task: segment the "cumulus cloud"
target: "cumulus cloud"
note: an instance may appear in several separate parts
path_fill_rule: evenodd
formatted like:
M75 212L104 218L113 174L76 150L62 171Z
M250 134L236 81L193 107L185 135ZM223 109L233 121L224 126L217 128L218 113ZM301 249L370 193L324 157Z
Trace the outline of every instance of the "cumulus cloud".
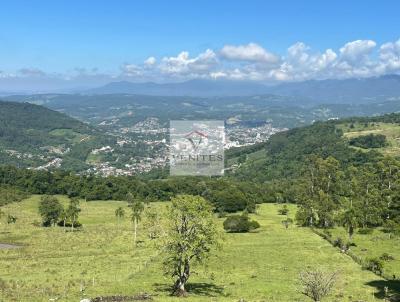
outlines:
M360 64L364 62L368 59L368 57L376 46L376 42L375 42L371 40L358 40L351 42L347 43L341 48L340 49L341 59L345 61L350 62L354 64Z
M239 46L231 45L227 45L223 47L220 51L221 56L226 59L235 61L236 60L241 61L260 62L274 64L279 62L279 57L269 52L265 49L259 45L255 43L250 43L246 45L237 45Z
M95 68L75 68L64 73L48 73L36 68L24 68L14 71L0 71L0 87L11 87L9 83L43 83L47 88L52 83L62 86L66 80L70 86L81 86L93 84L99 85L116 80L149 81L165 82L197 78L212 79L250 80L267 82L284 81L297 81L313 79L339 79L355 77L368 77L395 73L400 74L400 39L379 45L373 40L362 40L350 41L337 49L315 50L303 42L297 42L287 48L286 52L279 55L273 54L259 44L253 43L242 45L226 45L218 50L208 49L198 54L191 54L187 51L182 51L178 54L159 58L150 56L141 63L123 63L117 72L102 72Z
M190 58L189 53L185 51L182 52L175 57L164 57L159 67L161 72L166 74L175 75L199 75L208 73L218 64L217 56L213 50L207 49L206 51L193 58Z
M381 46L379 52L379 56L382 64L383 64L385 72L395 72L400 70L400 39L398 40L399 41L386 43Z
M148 66L152 66L152 65L156 64L157 61L155 57L151 56L152 57L148 57L144 62L144 65Z

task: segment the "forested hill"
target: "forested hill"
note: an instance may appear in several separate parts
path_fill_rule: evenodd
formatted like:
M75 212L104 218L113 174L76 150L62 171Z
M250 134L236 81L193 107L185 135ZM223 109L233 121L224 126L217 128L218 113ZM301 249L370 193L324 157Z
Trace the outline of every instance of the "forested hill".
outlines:
M292 179L298 177L307 166L309 158L313 156L324 158L331 156L338 160L343 167L351 165L360 165L375 162L386 156L400 157L400 113L373 117L359 117L323 122L317 122L310 126L293 129L273 135L268 142L244 148L227 151L228 164L234 167L234 177L241 179L251 179L261 181L270 181L282 179Z
M35 167L46 164L58 158L62 159L64 167L68 163L71 168L84 167L87 154L93 146L100 146L102 141L105 139L97 130L90 126L61 113L34 104L7 102L0 101L0 158L2 164L13 164L24 167Z

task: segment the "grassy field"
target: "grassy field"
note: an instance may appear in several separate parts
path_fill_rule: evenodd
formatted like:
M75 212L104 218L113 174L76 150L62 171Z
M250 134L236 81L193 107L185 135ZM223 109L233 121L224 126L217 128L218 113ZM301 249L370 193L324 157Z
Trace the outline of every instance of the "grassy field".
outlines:
M190 279L189 298L175 298L169 296L169 286L173 280L162 275L161 260L156 249L151 242L144 237L144 230L139 231L139 236L144 242L137 247L133 246L132 225L127 218L119 224L114 216L115 208L127 205L117 201L82 202L82 211L80 220L84 226L80 232L64 232L62 228L44 228L35 226L31 223L40 220L36 210L40 196L34 196L20 203L9 205L2 210L19 217L15 225L0 225L0 243L11 243L24 245L19 249L0 249L0 301L48 301L53 298L59 301L77 301L81 298L120 294L129 295L145 292L152 294L155 301L177 301L184 300L189 302L212 301L238 301L242 298L246 301L310 301L299 292L298 275L304 269L317 267L331 271L339 271L340 276L333 294L325 301L377 301L386 282L373 274L363 270L347 256L341 253L308 229L292 226L286 230L281 223L284 218L276 213L279 206L271 204L260 205L259 213L253 216L261 225L259 232L244 234L226 234L222 248L211 258L208 266L196 268ZM151 205L160 209L165 205L156 203ZM290 216L294 216L295 208L290 206ZM65 203L66 198L60 197ZM221 225L223 220L219 219Z
M400 278L400 238L397 236L389 236L389 234L385 233L379 228L377 228L370 234L363 234L355 233L351 241L357 245L350 248L352 252L363 259L372 258L380 258L385 253L394 257L394 259L389 261L384 261L384 273L389 276L397 275L396 279ZM348 240L348 236L344 228L337 228L330 230L333 238L342 238L345 242Z
M382 123L374 122L367 125L363 123L353 123L354 128L350 128L349 124L344 124L337 126L344 131L344 136L350 139L355 137L362 136L370 134L380 134L385 135L388 143L388 147L380 148L375 149L387 155L396 155L400 154L400 125L396 124L386 123Z
M81 134L72 130L73 129L53 129L49 134L53 136L56 136L66 138L73 143L79 143L83 140L90 138L90 136Z

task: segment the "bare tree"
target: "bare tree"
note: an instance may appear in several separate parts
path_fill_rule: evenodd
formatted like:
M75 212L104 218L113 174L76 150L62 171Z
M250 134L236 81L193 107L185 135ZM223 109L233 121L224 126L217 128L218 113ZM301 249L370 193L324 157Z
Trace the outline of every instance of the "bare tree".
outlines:
M302 293L310 298L315 302L320 302L325 297L329 295L332 289L335 284L337 277L337 272L325 272L318 270L308 270L300 273L299 279L302 285Z

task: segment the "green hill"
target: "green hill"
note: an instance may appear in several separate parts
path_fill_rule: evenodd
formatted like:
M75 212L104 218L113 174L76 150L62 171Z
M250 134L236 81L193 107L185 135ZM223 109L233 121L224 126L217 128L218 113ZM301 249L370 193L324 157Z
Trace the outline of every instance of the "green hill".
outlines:
M239 166L232 175L240 179L256 179L262 181L269 181L297 177L307 163L307 158L314 155L323 158L331 156L337 159L343 166L358 165L371 162L375 162L384 156L389 155L395 157L400 157L400 113L371 117L358 117L322 122L317 122L310 126L292 129L273 135L268 142L247 147L230 150L226 154L228 166ZM367 141L365 146L361 147L362 141ZM360 142L355 142L356 136Z
M51 163L49 167L62 165L61 166L69 170L80 170L86 167L85 161L89 153L93 148L100 147L109 140L92 127L66 115L35 104L7 102L0 101L0 160L2 164L13 164L22 167L37 167Z

